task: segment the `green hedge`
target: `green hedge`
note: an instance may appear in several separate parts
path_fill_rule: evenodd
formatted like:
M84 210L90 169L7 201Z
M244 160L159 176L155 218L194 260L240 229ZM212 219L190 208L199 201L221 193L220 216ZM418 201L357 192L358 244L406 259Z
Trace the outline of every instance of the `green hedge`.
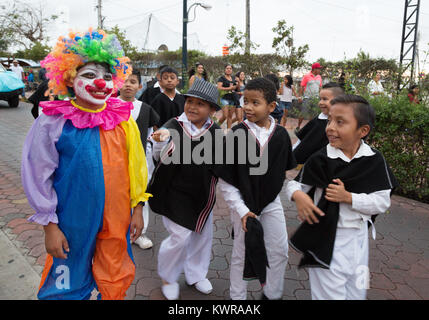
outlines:
M390 99L386 97L367 98L376 111L376 122L375 129L368 140L371 145L382 152L393 171L400 185L395 193L424 202L429 203L429 107L423 104L418 105L410 103L406 94Z

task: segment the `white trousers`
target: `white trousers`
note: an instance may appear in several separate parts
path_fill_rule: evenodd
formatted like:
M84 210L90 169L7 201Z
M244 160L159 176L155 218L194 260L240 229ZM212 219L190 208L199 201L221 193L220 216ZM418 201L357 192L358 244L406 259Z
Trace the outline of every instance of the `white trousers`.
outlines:
M193 284L206 278L210 263L213 233L212 216L211 212L201 233L194 232L175 223L166 217L162 217L164 225L170 235L162 241L159 251L158 258L158 273L161 278L169 283L177 282L180 275L184 270L186 280L188 284Z
M284 276L288 258L288 239L284 211L278 195L275 200L264 208L261 214L258 218L264 230L264 240L268 258L269 268L267 268L267 276L266 283L263 289L265 296L270 299L281 299L283 294ZM232 300L247 300L247 281L243 280L243 274L245 258L245 233L242 227L241 220L238 214L231 212L231 218L234 229L234 239L231 259L230 276L230 296Z
M368 249L368 228L365 222L361 229L338 228L336 235L332 260L331 259L330 269L316 268L308 268L312 299L315 300L362 300L366 299L366 293L369 286Z
M144 227L142 233L143 236L146 232L149 224L149 205L148 201L147 201L144 206L142 212L143 210L143 217Z

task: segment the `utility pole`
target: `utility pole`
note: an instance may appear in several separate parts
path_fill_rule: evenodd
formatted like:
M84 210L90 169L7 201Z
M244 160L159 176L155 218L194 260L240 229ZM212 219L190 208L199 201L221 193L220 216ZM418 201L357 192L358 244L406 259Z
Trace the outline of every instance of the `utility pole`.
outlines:
M98 27L99 29L103 29L103 25L104 17L102 15L102 0L98 0L98 3L96 7L97 11L98 21Z
M246 54L250 54L250 0L246 0L246 35L245 52Z
M187 67L188 69L187 62L187 33L188 13L187 0L183 0L183 22L182 43L182 83L183 87L185 86L187 79Z
M414 72L415 60L417 49L418 24L419 18L420 0L405 0L404 16L401 42L400 65L400 73L398 81L398 90L401 90L414 82ZM403 81L403 77L407 71L411 74L408 81Z

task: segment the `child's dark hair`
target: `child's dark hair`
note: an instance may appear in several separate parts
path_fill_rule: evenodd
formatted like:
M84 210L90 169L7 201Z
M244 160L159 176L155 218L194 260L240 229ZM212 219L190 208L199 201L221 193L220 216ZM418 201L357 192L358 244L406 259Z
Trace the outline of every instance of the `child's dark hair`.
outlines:
M286 85L288 88L292 88L291 87L293 84L293 79L290 75L286 75L285 77L287 80L288 81Z
M140 71L136 70L138 69L133 69L132 71L132 75L135 75L137 77L139 85L141 84L141 75Z
M413 89L414 91L414 89L419 87L419 86L415 84L411 86L410 87L408 91L409 93L414 94Z
M169 67L169 65L162 65L158 68L158 72L161 73L162 69L163 69L167 67Z
M280 83L278 77L274 74L271 73L266 75L263 77L273 82L275 86L276 90L279 90L280 86Z
M174 73L178 78L178 71L175 69L169 66L168 66L164 67L164 68L160 70L160 74L161 78L164 73Z
M241 73L245 71L239 70L241 71L238 71L235 75L235 77L239 78ZM245 85L246 85L246 81L244 78L243 83Z
M374 108L370 105L368 101L362 97L358 95L347 94L343 94L336 97L330 102L332 106L339 103L349 105L353 108L354 114L357 121L357 127L359 128L365 125L370 125L370 131L372 131L374 127L375 123L375 113ZM364 139L368 136L367 135Z
M322 86L322 89L330 90L333 94L336 97L345 93L342 87L338 83L334 82L329 82Z
M268 104L269 104L276 101L277 95L277 91L273 82L265 77L263 78L259 77L261 78L256 78L248 82L245 88L245 90L254 90L259 91L263 94L264 98Z

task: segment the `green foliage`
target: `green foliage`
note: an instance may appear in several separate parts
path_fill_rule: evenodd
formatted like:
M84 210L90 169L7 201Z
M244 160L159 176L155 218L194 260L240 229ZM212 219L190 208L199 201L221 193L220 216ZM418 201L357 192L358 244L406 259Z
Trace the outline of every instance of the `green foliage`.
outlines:
M229 49L230 53L235 54L245 53L246 47L246 38L247 34L237 29L236 28L235 26L231 26L229 30L227 32L227 39L230 44L229 45ZM253 50L258 49L256 48L260 46L259 45L251 41L250 42L250 49Z
M123 49L126 56L130 58L132 60L136 57L137 53L137 48L131 44L131 41L126 38L126 36L125 32L120 29L118 25L116 25L111 29L104 30L107 31L105 32L111 34L115 34Z
M282 62L288 69L291 76L293 76L293 71L306 65L305 55L309 50L309 46L306 44L302 46L296 47L294 45L294 41L293 34L294 26L288 27L285 20L279 20L276 27L272 28L272 31L278 35L273 39L272 46L276 51L282 58Z
M322 73L322 77L336 82L341 73L344 72L349 80L356 88L359 94L366 94L366 87L369 81L372 80L377 71L380 71L382 75L384 89L388 92L393 92L396 88L399 75L399 67L397 62L393 59L377 58L373 58L367 53L360 51L355 58L345 59L341 61L333 62L328 61L323 58L319 58L317 61L323 66Z
M43 44L39 42L34 42L29 49L20 50L16 52L15 57L18 58L29 59L35 61L40 61L44 59L49 52L51 48L47 45Z
M429 203L429 109L427 105L421 104L411 104L405 92L392 99L385 97L368 97L369 101L376 111L376 126L374 131L369 138L369 143L382 152L393 171L400 185L397 191L398 194L424 202Z

